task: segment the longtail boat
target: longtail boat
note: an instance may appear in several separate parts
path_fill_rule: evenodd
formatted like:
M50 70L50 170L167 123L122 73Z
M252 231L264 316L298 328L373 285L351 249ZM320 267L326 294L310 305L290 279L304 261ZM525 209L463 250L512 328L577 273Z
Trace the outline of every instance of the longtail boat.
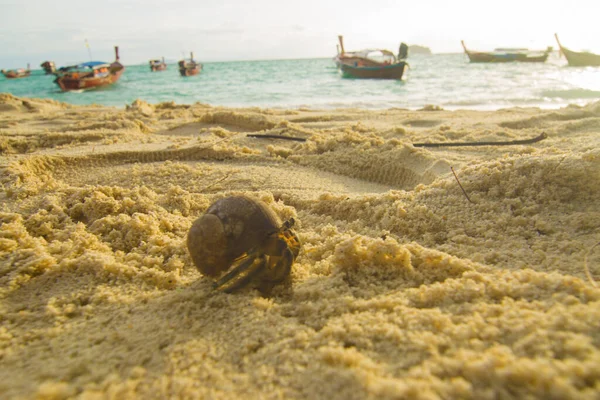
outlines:
M163 56L161 61L161 59L154 59L149 61L150 68L151 72L163 71L167 69L167 65L165 62L165 60Z
M190 54L190 59L188 60L183 59L178 62L179 70L180 74L185 77L189 76L198 75L201 71L203 67L202 63L197 63L194 59L192 51Z
M31 75L31 71L28 63L27 69L23 69L23 68L19 69L5 70L4 69L0 70L1 73L8 79L14 79L28 77Z
M398 56L394 55L391 51L383 49L366 49L358 51L346 52L344 48L343 40L343 36L338 36L339 42L338 51L341 50L334 59L335 63L342 72L343 77L365 79L390 79L401 80L405 75L405 73L408 68L408 63L404 60L408 55L408 45L401 43Z
M54 82L60 87L62 91L83 90L91 89L110 85L118 81L118 80L126 68L119 62L119 55L118 46L115 46L115 61L111 64L100 61L91 61L71 66L63 67L55 72L56 78Z
M552 47L549 47L545 50L531 50L524 48L498 48L491 52L484 52L468 50L463 40L461 42L462 46L471 63L494 63L517 62L545 62L552 51Z
M555 32L555 37L557 42L559 46L560 52L564 55L567 60L569 66L600 66L600 55L588 52L576 52L562 46L560 42L556 33Z
M43 68L44 72L45 70L46 75L50 75L55 73L56 71L56 67L54 62L52 61L46 61L39 65Z

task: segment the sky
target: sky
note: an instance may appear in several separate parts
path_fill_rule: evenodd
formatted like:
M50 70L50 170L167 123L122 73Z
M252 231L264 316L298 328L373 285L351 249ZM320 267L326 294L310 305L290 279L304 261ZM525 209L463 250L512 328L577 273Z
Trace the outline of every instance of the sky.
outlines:
M435 53L462 53L460 41L464 40L470 49L485 51L500 47L523 47L539 49L557 45L553 35L557 31L563 45L574 50L588 50L600 53L600 24L596 21L600 8L600 0L505 0L501 1L441 0L404 1L394 0L165 0L110 0L74 2L41 0L0 0L0 69L27 67L27 62L35 69L45 60L53 60L59 66L93 60L114 61L114 46L119 45L122 64L129 65L147 63L149 59L164 57L169 61L176 61L193 51L196 60L203 62L245 60L315 58L336 56L337 35L343 35L346 51L368 48L386 48L396 52L400 42L428 47Z

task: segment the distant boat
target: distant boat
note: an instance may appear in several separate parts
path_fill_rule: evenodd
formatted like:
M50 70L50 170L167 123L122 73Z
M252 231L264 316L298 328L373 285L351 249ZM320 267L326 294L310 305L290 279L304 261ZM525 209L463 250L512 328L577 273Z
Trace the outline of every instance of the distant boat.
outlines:
M161 61L161 59L154 59L149 61L150 68L151 72L162 71L166 70L167 68L167 64L165 63L164 56Z
M197 63L194 59L192 51L190 54L190 59L188 60L183 59L178 62L179 70L180 74L185 77L189 76L198 75L201 71L203 67L202 63Z
M564 55L567 60L569 66L600 66L600 55L588 52L576 52L562 46L560 42L556 33L555 32L555 37L557 42L559 46L560 52Z
M46 61L39 65L43 68L44 72L45 70L46 75L54 74L56 70L55 63L52 61Z
M549 47L545 50L538 51L525 48L498 48L491 52L481 52L468 50L463 40L460 42L471 63L494 63L517 62L545 62L552 50L552 47Z
M111 64L101 61L92 61L70 66L60 68L55 72L56 78L54 81L63 91L85 90L110 85L118 81L125 68L119 61L119 55L118 46L115 46L115 61Z
M404 60L408 55L408 46L402 42L400 46L398 57L388 50L382 49L366 49L358 51L346 52L344 48L343 40L343 36L338 36L339 42L338 54L334 59L335 63L342 72L344 77L364 79L391 79L400 80L403 78L408 67L408 63Z
M23 69L23 68L19 69L5 70L4 69L0 70L4 76L8 79L12 79L28 77L31 75L31 71L28 63L27 69Z

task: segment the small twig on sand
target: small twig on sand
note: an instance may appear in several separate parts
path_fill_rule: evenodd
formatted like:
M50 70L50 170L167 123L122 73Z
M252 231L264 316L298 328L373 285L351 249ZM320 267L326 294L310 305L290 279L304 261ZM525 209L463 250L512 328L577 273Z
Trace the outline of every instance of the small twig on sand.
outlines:
M237 134L232 136L223 138L220 139L215 141L206 143L201 143L201 144L205 145L199 148L205 149L203 148L208 148L215 145L225 141L228 141L234 138L240 134Z
M587 261L589 256L592 251L596 246L600 245L600 242L598 242L587 251L584 257L584 268L586 275L590 282L594 287L597 287L597 285L589 270Z
M470 142L461 142L439 143L414 143L413 146L416 147L450 147L473 146L498 146L515 145L530 144L538 142L548 137L546 133L543 133L538 136L534 138L530 139L510 141L492 141Z
M563 158L561 159L553 170L553 172L557 170L565 159L566 159L567 156L563 156Z
M451 170L459 186L467 199L470 203L472 203L474 202L470 199L465 190L461 184L459 180L457 175L454 170L452 166L451 169Z
M248 134L245 136L254 138L273 139L280 139L294 141L304 142L307 140L304 138L294 137L277 135L267 134Z
M230 173L221 178L209 185L200 190L200 192L203 192L207 190L221 182L229 178L233 173Z

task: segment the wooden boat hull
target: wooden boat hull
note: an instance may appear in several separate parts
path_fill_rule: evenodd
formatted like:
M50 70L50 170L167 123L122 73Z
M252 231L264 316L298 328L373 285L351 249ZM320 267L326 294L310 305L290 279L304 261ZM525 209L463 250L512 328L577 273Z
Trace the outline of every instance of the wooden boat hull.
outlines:
M561 48L561 51L565 56L570 67L571 66L600 66L600 55L595 54L587 52L575 52L570 50L566 48Z
M535 56L531 56L526 54L518 53L510 53L499 55L489 53L475 52L470 52L470 51L466 53L471 63L495 63L518 62L533 62L542 63L546 61L550 53L546 53L539 55Z
M403 61L397 63L388 65L362 66L356 66L343 63L339 65L344 77L363 79L390 79L401 80L405 74L406 69L408 68L408 64Z
M600 55L588 52L576 52L562 46L559 40L557 35L555 34L556 39L560 50L567 60L569 66L600 66Z
M181 75L185 77L197 75L201 72L201 66L197 66L193 68L180 68L179 71Z
M2 72L4 76L8 79L15 79L28 77L31 75L31 71L28 70L24 71L19 71L11 70L5 71L3 70Z
M346 54L338 55L335 59L336 66L340 69L342 65L356 66L360 65L366 67L377 67L381 66L381 64L373 60L366 58L352 55L349 53Z
M405 74L408 65L404 60L408 55L408 46L402 42L397 56L387 49L382 49L370 48L357 51L346 52L344 47L343 36L339 35L339 40L338 53L334 60L343 77L361 79L386 79L401 80Z
M541 63L546 62L552 49L550 48L542 52L538 51L524 52L512 52L508 51L504 52L477 52L468 50L463 40L461 42L465 53L468 57L471 63L496 63L519 62Z
M107 63L94 61L83 63L78 65L61 68L55 73L56 77L54 81L63 91L84 90L107 86L116 83L126 68L119 62L119 48L115 45L115 61L109 65Z
M86 90L110 85L118 81L118 80L126 68L117 61L110 66L108 75L100 77L82 77L80 78L74 77L70 74L62 75L58 75L54 82L60 87L62 91L82 90Z
M150 68L151 72L163 71L167 69L167 65L165 64L158 64L154 65L150 65Z
M201 71L203 67L203 64L196 62L194 58L193 52L190 52L190 56L189 60L183 59L178 62L179 71L181 76L184 77L198 75Z

